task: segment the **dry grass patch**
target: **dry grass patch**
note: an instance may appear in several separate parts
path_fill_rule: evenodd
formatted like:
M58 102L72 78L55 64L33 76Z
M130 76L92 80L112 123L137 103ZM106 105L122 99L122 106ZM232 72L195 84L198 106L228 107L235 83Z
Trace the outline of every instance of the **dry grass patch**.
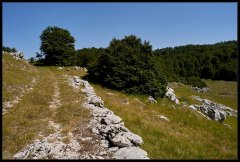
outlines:
M72 71L62 71L54 68L50 69L56 74L56 79L58 82L58 84L60 92L60 101L62 105L58 109L57 107L55 118L54 116L54 121L55 121L63 126L63 131L61 132L67 136L68 132L73 132L73 131L79 124L81 121L84 125L85 124L89 123L90 115L90 111L82 107L82 105L84 101L84 94L81 93L81 91L74 91L73 87L70 86L67 79L62 76L65 75L76 75L79 73L75 71L71 72Z
M36 67L35 67L30 64L23 62L24 61L14 59L11 55L7 54L4 54L3 57L3 102L10 101L14 99L14 97L19 96L21 92L22 94L22 89L26 88L27 85L29 85L33 78L37 76L38 75L38 71Z
M53 79L51 75L47 69L42 68L40 74L39 82L34 86L32 91L24 96L23 97L20 103L13 107L11 109L8 113L3 116L3 125L2 123L3 129L3 158L5 159L12 158L13 155L19 151L25 146L30 143L36 138L38 133L40 132L44 135L48 135L52 130L48 130L48 120L51 116L49 109L48 104L51 100L53 92Z

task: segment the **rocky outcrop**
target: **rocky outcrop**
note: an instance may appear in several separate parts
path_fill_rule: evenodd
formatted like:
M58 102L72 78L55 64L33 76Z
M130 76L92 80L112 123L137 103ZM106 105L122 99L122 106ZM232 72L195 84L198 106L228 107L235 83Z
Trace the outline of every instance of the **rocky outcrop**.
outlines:
M174 90L171 88L167 86L167 91L165 95L165 96L175 103L175 104L179 105L179 101L175 94L174 95Z
M191 88L199 93L205 93L209 91L209 88L205 87L201 88L195 87L193 87Z
M86 71L88 70L84 67L74 66L73 68L78 71L80 70L81 71Z
M231 108L221 104L219 104L215 102L205 99L203 99L198 96L193 96L191 97L203 103L202 105L190 105L189 108L196 110L198 110L211 119L214 120L221 122L222 122L226 119L227 115L232 116L238 117L237 116L237 110L235 110Z
M21 52L20 51L16 52L8 52L2 51L2 55L3 54L7 53L11 55L17 60L24 60L24 54Z
M75 88L84 87L80 90L86 95L86 99L83 105L86 108L92 110L92 116L91 121L89 127L91 128L92 132L100 136L101 140L102 146L107 147L109 151L113 152L114 158L119 159L132 159L130 158L139 159L148 159L147 153L138 147L140 145L144 143L141 137L129 131L124 125L121 118L113 113L112 111L104 107L104 102L101 98L97 96L92 86L87 81L83 80L76 76L70 78L70 84Z
M70 67L78 71L87 71L87 68L84 67L74 66L72 67ZM58 67L59 70L62 70L66 67ZM69 71L71 69L68 68L65 70Z
M59 125L51 121L49 121L49 126L53 127L55 131L55 133L51 134L40 141L41 140L36 140L34 143L27 146L21 151L14 155L14 159L78 159L80 155L79 152L80 148L81 148L78 142L77 141L69 131L69 133L68 137L66 136L63 137L60 133L62 131L62 127ZM66 144L62 141L67 138L68 138L70 139L68 144Z

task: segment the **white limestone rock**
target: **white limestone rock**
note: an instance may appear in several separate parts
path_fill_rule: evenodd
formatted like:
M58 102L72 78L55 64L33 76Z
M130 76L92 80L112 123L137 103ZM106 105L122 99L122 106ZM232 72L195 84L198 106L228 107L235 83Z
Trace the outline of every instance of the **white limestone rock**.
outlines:
M153 103L157 103L157 101L151 96L148 97L148 102Z
M126 147L122 148L116 151L113 156L114 159L150 159L147 156L147 152L143 150L138 147Z
M157 115L158 118L162 120L169 121L170 121L168 118L162 115Z
M142 138L139 136L131 132L120 132L122 133L118 133L114 138L110 139L113 143L115 145L120 147L129 146L136 145L138 146L142 144L143 142Z
M165 96L175 103L175 104L179 105L180 103L175 94L174 95L174 90L171 88L167 86L167 91L165 95Z
M198 109L193 105L189 105L189 108L195 111Z

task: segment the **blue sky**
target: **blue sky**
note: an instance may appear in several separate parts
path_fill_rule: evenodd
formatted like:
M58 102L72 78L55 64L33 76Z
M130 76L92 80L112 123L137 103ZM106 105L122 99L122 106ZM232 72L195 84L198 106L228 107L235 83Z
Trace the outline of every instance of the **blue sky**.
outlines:
M190 44L212 44L222 41L233 40L237 40L237 3L147 3L18 3L3 3L3 45L16 48L25 54L25 58L29 58L35 56L35 52L39 52L40 42L39 37L44 29L48 26L56 26L67 29L75 39L75 48L79 49L87 47L107 47L110 41L114 37L120 39L127 35L133 34L144 40L150 41L153 49Z

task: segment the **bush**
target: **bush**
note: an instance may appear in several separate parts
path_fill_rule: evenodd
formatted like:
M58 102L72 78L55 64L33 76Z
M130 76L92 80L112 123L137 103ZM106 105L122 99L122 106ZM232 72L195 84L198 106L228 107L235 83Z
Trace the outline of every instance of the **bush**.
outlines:
M112 89L121 90L127 93L152 95L155 98L163 97L166 91L166 87L167 83L165 78L160 70L161 69L157 69L152 55L152 48L149 42L144 41L144 43L142 43L141 39L133 35L130 35L121 40L113 39L110 43L109 47L100 55L98 60L89 68L89 77L93 80L100 83L105 86Z
M206 83L201 80L200 78L193 76L186 78L186 83L191 85L195 87L204 88L202 87L207 87Z

